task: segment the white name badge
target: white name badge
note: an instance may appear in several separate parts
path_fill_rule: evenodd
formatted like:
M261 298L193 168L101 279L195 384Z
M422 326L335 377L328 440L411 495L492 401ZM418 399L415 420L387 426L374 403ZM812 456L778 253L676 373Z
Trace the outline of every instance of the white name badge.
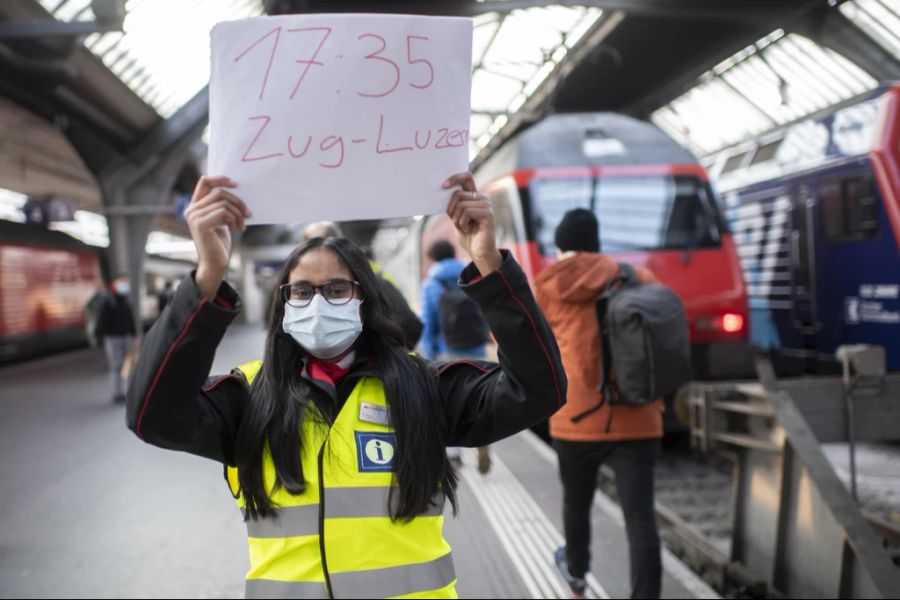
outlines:
M362 402L360 406L359 419L363 421L388 426L390 425L389 416L389 409L384 406L367 402Z

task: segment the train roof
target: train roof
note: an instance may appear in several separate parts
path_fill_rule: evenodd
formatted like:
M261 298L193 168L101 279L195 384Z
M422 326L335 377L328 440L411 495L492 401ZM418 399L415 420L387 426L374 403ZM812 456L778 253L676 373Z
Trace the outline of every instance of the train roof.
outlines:
M480 170L498 176L513 170L547 167L698 163L697 158L664 132L651 123L615 112L556 114L547 117L507 142Z
M96 252L107 252L105 247L86 243L64 232L46 229L40 226L0 219L0 244L7 243ZM157 264L164 263L174 265L196 266L194 261L157 254L146 253L144 261L152 261Z
M890 90L900 90L899 82L885 82L880 86L849 99L725 148L704 158L703 162L720 191L725 192L761 182L794 175L832 162L865 155L880 142L882 122L880 118L881 98Z
M85 243L63 232L46 229L41 226L15 222L0 219L0 243L11 243L40 246L51 246L55 248L61 248L86 251L95 251L103 249Z

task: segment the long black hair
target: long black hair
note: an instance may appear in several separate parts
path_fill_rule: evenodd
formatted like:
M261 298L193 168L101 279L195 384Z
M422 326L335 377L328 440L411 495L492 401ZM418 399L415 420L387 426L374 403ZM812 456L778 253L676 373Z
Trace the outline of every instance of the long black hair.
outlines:
M427 510L439 492L450 501L455 513L457 476L445 453L446 421L439 395L436 372L430 364L406 351L402 329L395 319L366 256L356 245L344 238L318 238L308 240L293 251L279 272L277 285L285 284L302 256L313 249L324 248L334 253L347 267L360 286L363 329L354 346L358 355L373 360L383 383L397 442L394 477L397 488L391 499L391 519L406 521ZM251 385L250 396L236 437L235 452L241 491L246 503L245 518L257 519L273 513L273 506L263 482L263 453L267 443L274 463L276 475L275 488L283 487L291 494L301 494L307 489L301 462L301 419L325 419L312 398L313 391L301 377L300 364L307 354L283 329L284 299L276 292L268 315L268 331L262 368Z

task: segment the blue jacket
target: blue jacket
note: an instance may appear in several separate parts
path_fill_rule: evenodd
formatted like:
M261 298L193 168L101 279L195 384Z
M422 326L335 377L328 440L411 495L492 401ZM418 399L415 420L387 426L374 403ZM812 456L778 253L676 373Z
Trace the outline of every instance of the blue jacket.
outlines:
M438 300L446 285L458 287L458 277L466 264L455 258L449 258L434 264L430 269L422 287L422 319L424 323L424 328L421 339L421 353L424 358L434 360L438 354L450 352L440 328L439 309ZM485 356L484 344L470 348L461 349L456 348L451 351L455 354L464 355L476 358Z

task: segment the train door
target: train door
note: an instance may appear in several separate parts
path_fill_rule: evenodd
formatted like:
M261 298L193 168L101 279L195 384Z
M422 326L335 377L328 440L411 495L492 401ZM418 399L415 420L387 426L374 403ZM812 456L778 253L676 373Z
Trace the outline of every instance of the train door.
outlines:
M815 198L808 183L800 183L793 190L791 196L790 221L791 293L791 325L800 341L799 349L805 363L815 358L816 336L821 326L818 317L818 298L816 280L816 264L817 260L814 227L815 221L814 216ZM804 365L807 371L810 365Z
M817 256L819 264L819 319L822 325L817 341L819 356L833 356L838 346L843 344L870 343L885 346L888 356L888 367L895 370L900 367L900 282L898 278L900 255L879 190L867 158L822 175L816 187L816 215L818 222Z

